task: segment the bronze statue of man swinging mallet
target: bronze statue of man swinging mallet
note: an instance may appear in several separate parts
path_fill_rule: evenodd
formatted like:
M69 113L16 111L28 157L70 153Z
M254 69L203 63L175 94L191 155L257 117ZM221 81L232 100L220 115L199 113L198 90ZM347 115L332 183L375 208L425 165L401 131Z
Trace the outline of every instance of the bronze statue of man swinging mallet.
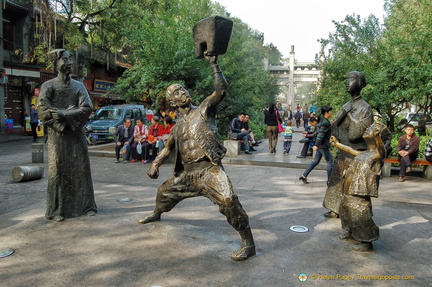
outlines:
M194 34L196 53L197 58L206 58L212 70L215 91L198 106L193 106L188 91L179 84L170 85L166 92L167 100L171 106L177 109L182 115L173 128L165 146L153 162L147 173L152 178L157 178L159 174L159 167L174 151L175 155L174 176L163 183L158 189L156 199L156 206L153 212L144 219L138 221L143 224L160 220L161 214L169 211L179 202L187 198L199 196L207 197L214 203L219 205L219 211L226 216L227 220L240 234L242 241L241 247L230 256L233 261L241 261L255 255L255 247L248 217L233 190L232 184L223 167L221 162L226 150L220 143L217 132L215 120L217 105L227 96L227 83L217 62L217 57L226 52L232 28L232 21L221 17L213 16L200 21L194 28Z

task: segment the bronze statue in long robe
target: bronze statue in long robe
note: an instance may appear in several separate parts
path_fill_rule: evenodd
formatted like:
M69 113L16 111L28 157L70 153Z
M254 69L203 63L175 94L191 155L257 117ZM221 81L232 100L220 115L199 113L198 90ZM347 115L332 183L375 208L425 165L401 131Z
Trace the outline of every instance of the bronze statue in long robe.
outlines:
M347 73L347 90L351 95L351 100L344 105L332 123L332 135L336 137L341 143L359 151L365 151L367 146L362 136L365 131L373 122L373 118L372 109L368 103L361 97L360 92L366 85L366 81L364 75L360 72L355 71ZM326 215L338 216L341 202L343 197L342 174L351 164L354 157L350 154L344 153L338 151L334 161L334 163L323 204L324 207L330 210Z
M72 57L66 50L58 50L56 54L56 64L58 71L57 77L42 84L41 90L38 99L38 110L43 122L48 126L48 180L46 218L61 221L65 218L71 218L83 215L93 215L98 211L94 198L94 194L87 143L84 128L93 107L88 93L83 84L71 78L72 66Z

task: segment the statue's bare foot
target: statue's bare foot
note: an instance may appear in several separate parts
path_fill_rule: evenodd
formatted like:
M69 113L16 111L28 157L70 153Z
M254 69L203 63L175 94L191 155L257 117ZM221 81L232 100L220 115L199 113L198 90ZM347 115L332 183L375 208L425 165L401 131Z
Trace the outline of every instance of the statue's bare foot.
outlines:
M237 251L236 252L231 254L231 259L234 261L243 261L250 257L255 255L256 254L255 249L255 245L251 245L253 246L248 246L242 247Z
M330 211L324 214L324 216L328 218L339 218L339 215L332 211Z
M161 215L157 213L153 213L155 212L152 213L143 219L138 220L138 223L143 224L150 223L148 222L160 221Z
M64 220L64 218L65 217L61 216L58 215L54 217L53 220L57 222L60 222Z
M347 232L339 236L339 239L342 241L352 240L354 239L351 233Z
M362 252L372 251L373 249L373 244L370 242L360 242L360 243L353 245L351 248L353 251Z

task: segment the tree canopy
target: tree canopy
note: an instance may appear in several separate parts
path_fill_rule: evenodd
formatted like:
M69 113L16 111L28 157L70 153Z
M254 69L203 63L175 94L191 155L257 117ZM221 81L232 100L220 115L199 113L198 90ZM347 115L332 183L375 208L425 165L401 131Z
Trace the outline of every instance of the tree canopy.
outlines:
M341 22L334 22L336 31L329 34L329 39L320 39L324 50L328 49L322 56L319 63L323 73L321 88L318 92L320 104L331 103L336 109L350 98L345 91L344 79L348 71L357 70L364 73L368 84L361 93L371 105L375 111L385 119L391 130L395 128L395 120L399 112L409 105L416 105L423 111L430 109L432 102L431 94L432 88L432 67L431 63L432 57L432 7L429 0L387 0L386 5L387 14L383 26L373 14L364 20L357 15L349 15Z
M213 15L217 15L230 18L234 23L233 30L227 53L219 57L219 63L229 84L228 97L221 105L218 113L220 132L224 134L229 125L229 120L242 111L251 114L251 121L257 124L262 122L262 108L275 99L279 89L268 71L263 71L263 61L266 57L274 64L280 64L282 55L273 44L264 45L263 34L252 29L239 19L231 17L224 7L209 0L66 0L49 1L40 0L43 4L50 3L51 10L63 16L57 27L58 31L64 34L64 42L60 43L67 49L74 51L79 50L80 54L89 59L95 59L104 62L111 68L121 62L129 66L117 83L112 92L117 93L129 102L139 102L144 100L155 108L164 105L166 87L175 82L182 84L188 89L193 98L194 103L198 103L213 91L211 72L204 60L194 58L194 47L192 29L199 20ZM49 48L41 44L39 51L41 61L43 51Z

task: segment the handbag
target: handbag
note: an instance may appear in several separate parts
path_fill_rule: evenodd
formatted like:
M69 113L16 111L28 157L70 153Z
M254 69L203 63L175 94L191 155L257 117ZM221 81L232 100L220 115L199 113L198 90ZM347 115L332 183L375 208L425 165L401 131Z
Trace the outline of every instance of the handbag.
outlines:
M126 154L127 152L127 146L124 144L121 150L121 153Z
M282 125L278 122L278 130L279 134L280 132L284 132L284 129Z
M138 142L136 149L138 154L142 154L142 146L141 142Z
M275 116L276 114L276 118L278 125L278 131L279 133L284 131L284 129L280 122L279 123L278 116L278 112L276 109Z
M310 139L306 137L302 139L298 142L302 143L306 143L309 142Z

